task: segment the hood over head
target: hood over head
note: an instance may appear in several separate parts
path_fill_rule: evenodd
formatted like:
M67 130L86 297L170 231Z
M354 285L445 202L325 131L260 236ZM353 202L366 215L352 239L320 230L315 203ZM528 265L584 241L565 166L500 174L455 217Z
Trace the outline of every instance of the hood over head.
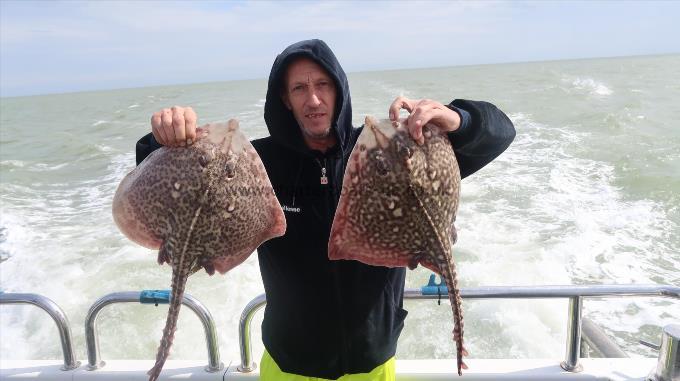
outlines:
M326 70L330 76L334 79L337 92L336 96L335 113L331 128L337 139L341 153L348 148L352 127L352 116L350 94L346 74L332 51L322 40L313 39L298 42L289 46L280 54L275 59L269 78L265 107L265 120L270 134L274 140L290 148L302 153L308 153L309 149L305 144L300 127L293 114L282 101L280 93L288 65L294 60L300 57L305 57L314 61Z

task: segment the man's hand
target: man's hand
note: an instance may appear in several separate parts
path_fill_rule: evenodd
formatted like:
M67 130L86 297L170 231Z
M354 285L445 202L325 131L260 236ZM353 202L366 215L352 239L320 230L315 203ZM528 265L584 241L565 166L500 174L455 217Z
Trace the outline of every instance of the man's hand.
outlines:
M422 129L425 124L431 123L437 126L443 131L449 132L457 130L460 126L460 117L457 112L452 110L440 103L429 99L417 100L413 100L400 96L393 101L389 109L389 116L390 120L395 121L399 118L399 113L400 109L404 109L408 111L410 115L406 120L406 125L413 139L419 144L424 144L424 139L422 133Z
M197 116L191 107L185 107L173 106L175 107L162 109L161 111L154 113L151 119L152 131L153 135L157 142L165 146L174 147L184 146L193 144L196 138L196 128Z

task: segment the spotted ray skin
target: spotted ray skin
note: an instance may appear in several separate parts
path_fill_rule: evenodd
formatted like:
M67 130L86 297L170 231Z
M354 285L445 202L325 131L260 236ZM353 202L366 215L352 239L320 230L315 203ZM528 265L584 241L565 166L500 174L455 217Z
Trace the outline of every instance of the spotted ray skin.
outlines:
M151 249L158 249L158 264L169 263L172 267L172 288L167 319L154 367L148 372L150 381L156 380L168 356L173 340L179 311L188 276L203 267L211 276L216 271L224 273L241 263L264 241L284 234L286 227L284 214L277 200L263 164L249 141L239 130L237 120L231 120L226 123L210 124L197 129L197 141L189 147L176 148L164 147L155 151L121 181L113 200L113 217L120 230L131 240Z
M462 360L465 353L463 342L463 324L460 293L457 284L457 276L452 254L452 246L456 240L455 222L460 192L460 174L458 165L448 137L441 133L436 126L426 125L423 129L425 144L420 146L411 138L403 122L380 121L367 116L364 128L350 156L343 180L343 187L337 211L334 219L329 242L329 258L333 260L343 259L357 260L370 265L393 267L408 267L413 270L420 264L441 275L449 288L455 327L453 333L457 348L457 362L459 376L467 367Z

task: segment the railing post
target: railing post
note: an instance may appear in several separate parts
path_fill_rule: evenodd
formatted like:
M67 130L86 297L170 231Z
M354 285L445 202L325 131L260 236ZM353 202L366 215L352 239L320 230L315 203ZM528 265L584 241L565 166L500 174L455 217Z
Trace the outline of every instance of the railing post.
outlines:
M570 372L582 372L582 367L579 363L581 340L582 301L582 296L569 297L567 336L565 361L560 364L562 368Z
M654 373L654 381L674 381L680 379L680 325L674 324L676 325L668 325L663 328L661 345L656 369Z
M42 309L50 315L57 326L60 336L63 355L64 359L64 363L60 370L66 371L75 369L80 366L80 362L76 360L73 348L71 331L68 319L64 312L55 302L48 298L38 294L26 293L8 293L0 292L0 304L32 304Z
M266 297L264 293L251 300L244 309L241 315L239 325L239 338L241 358L241 363L237 368L238 371L244 373L248 373L255 370L256 366L252 359L251 337L251 333L250 329L252 320L256 312L266 304Z

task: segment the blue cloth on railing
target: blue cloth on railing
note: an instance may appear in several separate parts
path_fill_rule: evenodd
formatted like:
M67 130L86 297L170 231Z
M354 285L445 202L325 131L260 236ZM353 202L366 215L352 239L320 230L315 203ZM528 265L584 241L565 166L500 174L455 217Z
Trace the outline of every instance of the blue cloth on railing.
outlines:
M436 278L436 274L431 274L427 285L421 287L421 291L423 295L448 295L448 289L443 279L440 277L439 283L435 282Z
M140 292L139 302L142 304L156 304L154 305L163 304L168 304L170 300L170 290L144 290Z

